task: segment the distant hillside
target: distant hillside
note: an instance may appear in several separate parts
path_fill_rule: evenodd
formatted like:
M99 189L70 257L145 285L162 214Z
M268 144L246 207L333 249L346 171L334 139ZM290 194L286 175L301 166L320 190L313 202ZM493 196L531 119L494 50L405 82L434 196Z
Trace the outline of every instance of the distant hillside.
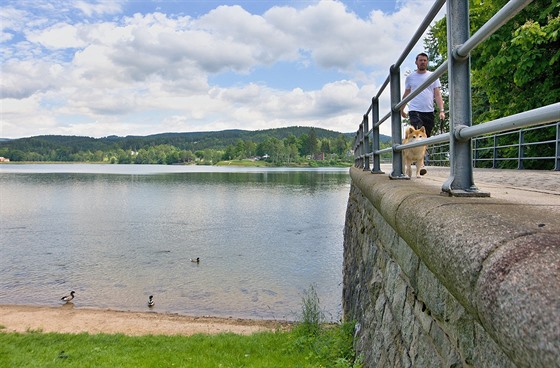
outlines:
M13 150L43 152L63 148L71 152L105 150L113 148L120 148L126 150L137 150L147 146L170 145L182 150L190 150L194 151L208 149L222 150L231 145L235 145L240 140L258 143L262 142L266 139L272 137L282 140L291 135L298 137L309 133L313 128L318 139L328 138L335 139L342 134L349 142L353 139L355 133L342 133L320 128L294 126L292 127L270 129L254 131L242 130L233 130L198 132L172 133L164 133L145 136L128 136L124 137L112 136L96 138L77 136L47 135L8 140L0 139L0 148L8 148ZM390 137L383 135L381 137L382 142L390 141Z

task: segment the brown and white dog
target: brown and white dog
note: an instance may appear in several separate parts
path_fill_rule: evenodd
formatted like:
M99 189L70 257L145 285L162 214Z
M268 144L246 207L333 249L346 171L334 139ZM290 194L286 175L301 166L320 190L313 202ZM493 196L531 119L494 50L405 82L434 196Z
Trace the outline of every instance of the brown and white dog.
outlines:
M418 178L427 173L426 169L424 167L424 157L426 152L427 146L421 146L419 147L411 148L403 150L403 154L405 167L405 174L412 178L412 164L415 163L416 167L416 177ZM428 138L424 126L417 130L413 127L408 127L405 132L405 138L403 139L403 143L409 143L418 141Z

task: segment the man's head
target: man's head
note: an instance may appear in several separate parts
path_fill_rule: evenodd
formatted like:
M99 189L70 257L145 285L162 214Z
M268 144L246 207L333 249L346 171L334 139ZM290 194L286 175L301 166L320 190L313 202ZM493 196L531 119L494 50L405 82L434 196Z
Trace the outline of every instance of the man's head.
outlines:
M421 72L425 72L427 70L428 64L428 55L424 53L421 53L416 56L416 61L415 63L417 67L417 71Z

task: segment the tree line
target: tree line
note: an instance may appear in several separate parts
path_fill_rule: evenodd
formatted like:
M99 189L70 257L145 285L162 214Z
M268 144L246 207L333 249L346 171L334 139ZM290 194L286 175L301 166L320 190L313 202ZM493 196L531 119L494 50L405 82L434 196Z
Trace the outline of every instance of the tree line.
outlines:
M298 164L322 161L321 165L334 165L352 162L353 157L350 151L351 135L313 127L289 127L257 131L233 130L214 132L168 133L146 136L109 137L99 138L72 136L38 136L0 142L0 156L8 158L12 161L53 162L100 162L126 164L176 164L189 163L212 164L225 160L263 160L274 165Z

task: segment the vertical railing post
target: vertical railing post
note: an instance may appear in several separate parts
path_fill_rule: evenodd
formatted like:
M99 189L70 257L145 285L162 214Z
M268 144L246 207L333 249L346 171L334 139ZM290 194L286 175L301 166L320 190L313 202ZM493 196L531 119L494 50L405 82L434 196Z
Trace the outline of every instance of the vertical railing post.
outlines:
M373 97L372 100L372 142L373 162L372 173L377 174L384 174L380 167L381 155L376 153L380 148L380 138L379 127L377 124L379 121L379 102L378 98Z
M363 128L363 121L359 126L359 140L360 144L359 148L360 158L359 167L363 168L364 160L364 146L363 141L364 137Z
M463 128L471 126L472 117L471 108L470 56L462 57L456 52L457 48L468 40L470 35L469 22L469 2L464 0L447 0L448 73L449 77L450 129L450 176L442 186L442 190L452 196L489 196L488 192L482 194L474 184L472 161L471 139L464 140L459 138L458 132Z
M473 167L476 168L478 163L479 157L479 139L474 139L473 141L474 145L473 152L474 150Z
M354 167L356 167L357 159L356 148L357 138L357 134L356 132L352 146L353 151Z
M492 168L498 168L497 161L498 163L498 147L497 149L498 141L498 137L495 133L495 135L493 135L493 142L492 155L493 153L492 162Z
M555 152L556 150L556 156L554 159L554 170L556 171L560 171L560 122L556 122L556 147Z
M518 155L518 165L517 169L520 170L524 169L523 168L524 148L524 131L522 128L519 132L519 136Z
M356 152L357 154L356 167L361 167L362 165L362 144L361 140L362 138L362 132L361 134L362 129L361 125L358 126L358 130L356 133Z
M363 169L364 171L368 170L369 172L370 168L370 159L369 155L371 152L371 148L369 142L369 129L368 118L367 114L364 114L362 122L364 138L363 140L364 148L364 165Z
M358 168L359 158L359 130L358 130L355 135L353 149L354 147L354 167Z
M356 139L355 152L356 160L355 165L357 168L361 166L361 152L360 133L361 127L359 126L358 130L356 133Z
M400 80L400 68L393 64L390 69L390 86L391 122L393 150L392 171L390 175L389 174L390 179L410 179L408 176L403 174L403 166L402 151L397 151L394 149L396 145L402 144L402 139L401 116L400 111L394 107L401 101Z

